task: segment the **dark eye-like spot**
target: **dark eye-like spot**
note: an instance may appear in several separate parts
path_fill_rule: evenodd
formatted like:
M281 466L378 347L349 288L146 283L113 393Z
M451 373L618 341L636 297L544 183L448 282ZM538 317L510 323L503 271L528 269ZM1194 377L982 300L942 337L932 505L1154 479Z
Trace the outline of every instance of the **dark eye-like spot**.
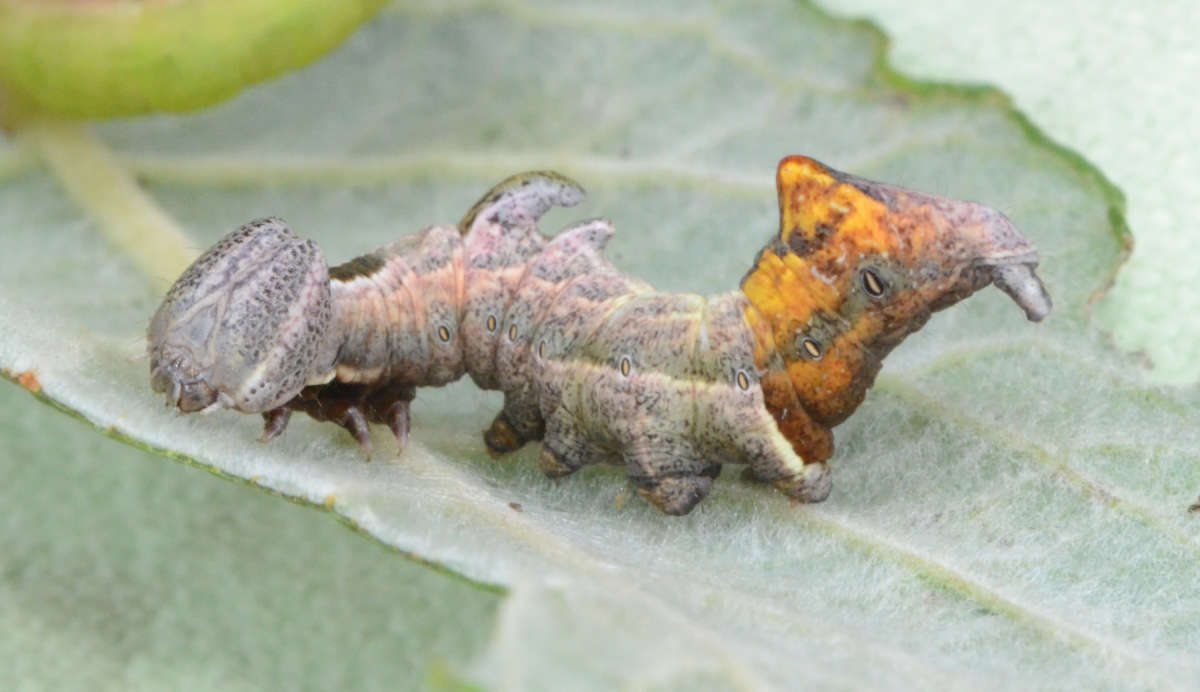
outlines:
M822 350L820 344L811 338L805 338L802 343L803 349L812 360L819 360L822 355Z
M516 340L518 332L517 325L513 323L508 331L508 336L510 340Z
M497 321L495 315L489 315L487 318L486 325L488 332L495 332L497 325Z
M622 375L627 377L630 375L632 366L631 359L627 356L622 358L620 365L620 371Z
M882 281L876 273L872 269L863 270L862 279L864 287L868 294L874 297L879 297L884 293L885 287Z
M738 386L741 390L745 391L749 389L749 379L747 375L744 371L738 370L736 377L736 381Z
M451 336L450 332L447 327L441 325L438 329L438 335L442 342L449 342Z
M539 358L544 358L545 352L546 343L544 340L539 343L538 354Z

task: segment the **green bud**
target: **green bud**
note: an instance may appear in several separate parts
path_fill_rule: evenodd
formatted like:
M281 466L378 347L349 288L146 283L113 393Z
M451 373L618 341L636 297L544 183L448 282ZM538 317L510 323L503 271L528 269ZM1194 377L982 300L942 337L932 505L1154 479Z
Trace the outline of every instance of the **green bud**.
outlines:
M196 109L227 99L245 87L311 62L342 42L356 27L376 13L385 0L0 0L0 113L12 120L33 115L52 115L73 118L99 118Z

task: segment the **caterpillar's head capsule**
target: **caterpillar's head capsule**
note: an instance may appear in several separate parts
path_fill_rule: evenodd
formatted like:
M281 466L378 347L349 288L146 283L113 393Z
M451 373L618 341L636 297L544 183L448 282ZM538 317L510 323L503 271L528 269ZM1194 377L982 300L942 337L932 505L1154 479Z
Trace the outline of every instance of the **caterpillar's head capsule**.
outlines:
M1035 247L1002 213L976 203L946 199L837 172L809 158L795 155L781 160L777 174L781 221L779 234L765 247L741 286L755 310L760 343L768 343L786 365L788 386L811 417L822 425L834 425L854 411L873 380L885 355L909 334L923 326L932 312L948 307L994 282L1036 322L1051 312L1051 299L1034 271L1039 259Z
M214 407L229 407L245 412L266 412L290 400L310 381L331 373L337 345L331 339L332 310L328 275L323 254L312 242L298 238L281 219L265 218L243 225L201 256L176 281L152 319L147 333L153 389L167 394L167 404L188 412Z

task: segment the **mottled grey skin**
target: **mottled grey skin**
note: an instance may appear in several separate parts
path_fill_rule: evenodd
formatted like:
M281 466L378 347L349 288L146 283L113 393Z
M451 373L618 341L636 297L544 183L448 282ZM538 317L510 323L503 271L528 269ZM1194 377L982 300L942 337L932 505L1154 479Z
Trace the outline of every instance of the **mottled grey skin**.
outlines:
M503 181L470 210L458 227L435 226L327 271L320 251L275 219L254 222L230 234L189 268L173 287L151 323L149 338L153 386L184 411L225 407L264 414L266 440L282 432L293 409L345 426L370 455L369 422L387 423L403 446L408 430L408 407L417 387L442 385L468 373L480 387L504 392L504 405L484 438L493 453L508 453L533 440L543 440L541 466L550 477L562 477L589 463L622 464L639 492L667 514L687 514L709 491L723 464L739 462L798 501L821 501L832 485L824 459L802 460L765 404L754 334L747 322L748 299L740 290L709 297L658 292L647 283L621 274L602 254L614 230L606 220L585 220L548 239L536 229L538 218L554 205L571 206L583 198L580 186L554 173L525 173ZM1018 273L1004 290L1029 293Z
M232 408L245 412L258 412L281 407L307 384L327 380L336 358L336 336L330 329L332 314L329 281L323 253L310 241L300 239L278 218L265 218L240 227L198 258L173 285L150 324L148 335L154 389L168 393L168 403L188 412L214 407Z
M536 222L553 204L572 205L583 197L579 186L555 174L535 173L511 177L488 194L465 217L460 228L432 227L326 272L320 251L275 219L254 222L234 232L198 260L176 283L151 323L149 338L154 387L185 412L219 406L265 414L267 438L281 433L293 408L345 425L369 451L368 421L387 422L401 439L407 431L407 405L414 387L443 385L468 372L479 386L505 392L505 406L484 438L494 453L509 452L532 440L544 439L542 466L550 476L563 476L591 462L624 464L637 488L666 513L685 514L706 494L723 463L750 463L762 479L810 478L800 499L822 499L829 489L826 468L806 469L777 431L763 406L753 359L753 342L742 317L746 302L738 291L710 298L656 292L647 283L620 274L602 254L614 230L606 220L583 221L550 240L537 231Z

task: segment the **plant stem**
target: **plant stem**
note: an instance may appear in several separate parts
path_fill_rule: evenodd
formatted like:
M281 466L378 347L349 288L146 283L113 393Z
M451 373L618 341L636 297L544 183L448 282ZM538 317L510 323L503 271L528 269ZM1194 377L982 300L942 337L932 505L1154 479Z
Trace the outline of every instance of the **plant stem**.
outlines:
M19 133L42 158L73 199L111 243L133 262L156 288L163 289L190 264L196 254L195 247L178 224L146 193L107 147L92 136L84 124L61 121L33 120L22 124Z

